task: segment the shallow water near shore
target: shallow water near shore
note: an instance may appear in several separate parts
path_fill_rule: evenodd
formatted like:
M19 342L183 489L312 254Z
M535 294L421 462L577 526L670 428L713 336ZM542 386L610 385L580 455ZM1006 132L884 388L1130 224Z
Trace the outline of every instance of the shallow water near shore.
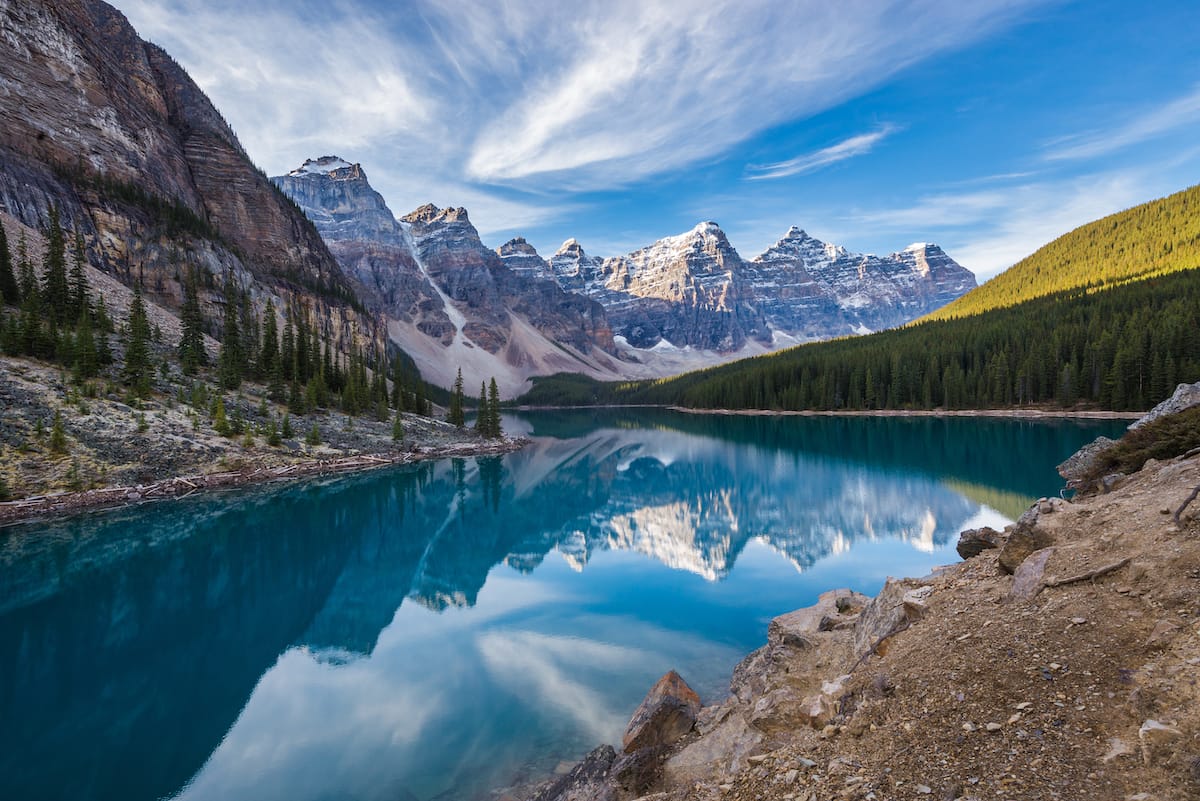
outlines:
M533 438L527 449L506 456L463 459L209 496L8 529L0 537L0 798L123 799L470 799L550 772L602 742L618 742L629 714L658 675L676 667L707 702L721 697L734 664L763 642L770 617L812 603L820 592L843 585L874 594L888 575L917 575L956 559L954 543L961 528L1003 523L1061 485L1053 466L1098 435L1119 435L1123 421L902 418L730 417L625 409L527 413L506 417L506 430Z

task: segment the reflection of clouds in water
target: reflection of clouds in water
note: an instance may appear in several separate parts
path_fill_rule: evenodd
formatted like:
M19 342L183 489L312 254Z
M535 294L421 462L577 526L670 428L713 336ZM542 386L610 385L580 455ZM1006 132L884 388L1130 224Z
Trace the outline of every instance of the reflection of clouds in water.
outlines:
M444 678L427 673L423 682L411 672L399 675L368 659L337 668L318 662L305 649L293 649L282 655L274 667L265 673L238 719L196 777L176 797L182 801L252 797L262 800L325 797L343 794L358 797L372 797L370 790L394 772L385 768L373 771L371 755L383 756L388 749L414 747L424 735L426 727L446 705Z
M605 698L589 681L597 670L613 672L634 668L646 660L646 655L639 650L573 637L557 637L526 631L514 632L485 632L477 638L476 644L487 668L497 683L530 705L549 705L560 715L574 720L578 728L598 742L609 739L625 725L628 711L615 708L611 697Z

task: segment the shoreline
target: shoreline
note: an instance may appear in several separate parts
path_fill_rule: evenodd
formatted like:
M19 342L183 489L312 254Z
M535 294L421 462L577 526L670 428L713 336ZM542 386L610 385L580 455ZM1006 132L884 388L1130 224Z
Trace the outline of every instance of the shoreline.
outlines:
M1031 419L1076 419L1137 420L1144 416L1146 412L1095 410L996 409L958 410L816 410L700 409L676 406L664 406L669 410L691 414L709 414L731 416L791 416L814 417L961 417Z
M943 409L921 410L774 410L752 409L695 408L666 404L603 404L599 405L524 405L513 407L512 411L547 411L625 409L661 409L695 415L835 417L961 417L1035 419L1075 419L1136 420L1146 415L1147 411L1121 411L1081 409L1071 410L1038 409L1034 408L947 410Z
M53 493L0 503L0 532L7 527L40 519L65 517L80 513L132 506L152 501L179 500L206 492L392 467L439 459L502 455L521 449L530 442L527 438L519 437L488 443L461 443L439 446L417 446L412 450L396 453L363 454L330 459L314 459L283 466L247 465L238 470L180 476L145 484Z

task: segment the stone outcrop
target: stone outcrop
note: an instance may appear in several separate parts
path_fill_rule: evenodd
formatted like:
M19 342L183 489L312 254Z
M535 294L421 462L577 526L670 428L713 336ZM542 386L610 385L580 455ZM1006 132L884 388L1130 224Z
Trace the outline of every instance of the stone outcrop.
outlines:
M671 745L693 729L701 705L699 697L673 669L663 676L652 688L634 713L623 737L622 743L624 752L629 754L644 748Z
M140 280L149 298L169 309L181 306L183 270L194 269L201 277L201 300L214 333L220 318L219 283L230 272L261 310L269 299L278 307L300 303L339 346L377 341L375 321L355 307L350 283L309 220L277 191L251 162L234 133L202 91L166 52L141 40L122 14L99 0L32 0L0 5L0 86L10 87L0 108L0 209L34 229L45 225L51 205L59 207L64 225L83 234L91 264L128 285Z
M609 745L603 745L591 752L567 774L543 787L530 801L609 801L614 798L609 780L611 767L616 759L616 751Z
M1010 529L1006 540L999 553L998 562L1001 568L1008 573L1014 573L1024 560L1035 552L1048 547L1054 544L1054 536L1045 526L1041 525L1039 507L1035 505L1020 517Z
M965 530L960 533L956 549L961 558L968 559L976 556L986 550L1001 547L1004 542L1004 534L989 527L982 528Z
M1200 404L1200 381L1192 384L1182 383L1177 386L1172 396L1155 406L1152 410L1128 427L1131 431L1163 417L1181 412Z

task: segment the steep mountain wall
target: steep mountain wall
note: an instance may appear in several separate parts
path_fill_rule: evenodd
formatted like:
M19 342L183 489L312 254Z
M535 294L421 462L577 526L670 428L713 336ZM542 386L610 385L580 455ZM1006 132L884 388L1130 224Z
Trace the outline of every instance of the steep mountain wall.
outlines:
M51 206L59 207L65 225L84 234L90 262L128 284L138 281L162 305L175 308L181 302L181 279L188 269L198 269L210 328L220 316L217 286L229 271L259 305L303 305L338 344L374 342L378 326L363 313L349 282L311 222L252 163L229 126L201 90L163 50L141 40L122 14L100 0L0 0L0 208L31 227L44 226Z

